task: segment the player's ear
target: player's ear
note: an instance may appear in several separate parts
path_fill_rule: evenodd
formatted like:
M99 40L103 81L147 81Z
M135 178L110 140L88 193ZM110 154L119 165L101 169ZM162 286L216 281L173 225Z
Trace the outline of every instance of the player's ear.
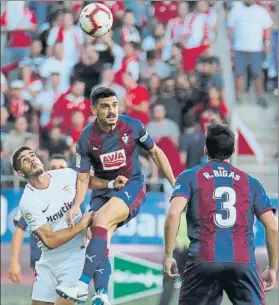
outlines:
M95 115L96 115L96 111L97 113L96 108L96 107L92 105L90 106L92 114Z

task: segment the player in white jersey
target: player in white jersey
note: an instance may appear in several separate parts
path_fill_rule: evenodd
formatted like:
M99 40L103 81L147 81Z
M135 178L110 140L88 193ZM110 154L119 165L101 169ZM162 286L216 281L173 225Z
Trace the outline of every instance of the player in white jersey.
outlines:
M14 170L28 181L19 204L19 208L30 229L38 238L38 242L42 250L42 254L40 260L36 263L35 270L35 279L32 294L32 305L47 305L54 304L59 305L74 304L56 296L55 287L62 283L73 283L78 280L82 272L85 253L85 230L91 222L93 216L92 212L87 212L82 216L80 212L76 217L74 226L68 227L66 220L66 214L70 209L76 193L76 172L68 168L45 172L42 162L29 147L23 146L14 153L12 159ZM119 185L114 187L122 187L121 183L125 184L124 177L121 176ZM98 182L94 184L98 186Z

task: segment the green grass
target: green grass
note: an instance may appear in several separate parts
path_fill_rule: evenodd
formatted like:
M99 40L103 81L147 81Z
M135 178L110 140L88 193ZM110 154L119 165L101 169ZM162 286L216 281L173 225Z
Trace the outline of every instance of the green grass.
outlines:
M30 305L31 303L30 299L31 291L31 286L23 285L1 285L1 305ZM158 305L158 295L153 296L132 301L120 304L123 305ZM267 294L267 305L273 305L278 304L278 289ZM229 301L225 295L222 305L231 305L230 301ZM177 292L174 298L171 305L178 305L177 298ZM193 304L188 304L191 305Z

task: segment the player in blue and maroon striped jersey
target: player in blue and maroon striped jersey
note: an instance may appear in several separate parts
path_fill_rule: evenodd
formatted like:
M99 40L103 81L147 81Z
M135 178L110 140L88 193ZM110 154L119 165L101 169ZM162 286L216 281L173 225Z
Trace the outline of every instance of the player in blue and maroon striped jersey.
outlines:
M88 285L93 277L96 294L93 298L93 305L109 304L108 298L106 294L111 269L108 257L108 246L112 235L116 228L124 224L137 215L145 200L145 186L138 155L138 148L142 147L150 152L152 159L168 180L173 187L175 180L168 160L163 152L155 144L140 121L128 116L118 114L118 103L116 93L110 89L102 87L94 90L91 95L92 108L93 112L97 117L96 121L88 125L81 134L77 144L76 165L79 172L77 183L77 193L71 210L68 215L68 222L70 226L84 199L88 187L89 173L93 166L94 175L101 180L99 189L92 192L91 210L98 211L93 219L92 230L92 237L87 248L83 272L78 283L72 287L57 287L57 293L64 298L79 302L88 292ZM125 176L127 180L123 181L124 187L119 190L114 189L114 180L119 176Z
M212 123L207 126L205 151L209 159L207 163L182 172L177 179L165 225L165 256L164 267L167 274L173 277L178 276L172 256L176 236L179 225L180 213L187 207L187 214L188 236L190 240L188 262L185 267L180 294L179 305L193 304L198 305L219 305L222 299L223 291L226 291L233 305L261 305L265 304L264 290L268 291L275 286L278 255L278 229L273 207L262 186L258 181L239 169L231 165L228 161L234 151L234 135L227 125ZM266 235L269 264L261 279L256 263L253 227L255 215L262 222L266 229ZM220 297L216 296L216 303L209 303L209 299L218 291ZM266 284L264 289L262 278Z

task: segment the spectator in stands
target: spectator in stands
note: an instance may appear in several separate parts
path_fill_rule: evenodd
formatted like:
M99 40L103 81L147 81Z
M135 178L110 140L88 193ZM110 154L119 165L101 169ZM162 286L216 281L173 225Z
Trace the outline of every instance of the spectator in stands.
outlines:
M170 77L171 71L170 67L168 64L161 60L156 57L156 52L152 50L151 51L147 51L147 53L146 60L141 63L140 68L140 75L142 80L147 80L154 74L158 75L161 79L166 79L166 78Z
M66 132L65 134L69 135L74 143L76 143L81 133L85 126L85 120L83 112L79 111L74 111L72 112L71 121L72 123L70 127Z
M93 45L88 45L82 50L81 57L81 61L75 65L73 69L72 76L81 80L85 83L85 97L90 98L91 89L98 84L100 80L100 76L102 69L102 64L99 60L99 54L96 50L95 46Z
M48 46L51 47L57 42L62 42L63 44L64 55L64 59L71 68L78 62L82 46L84 43L84 34L79 26L74 26L74 20L73 15L70 11L65 11L64 17L63 26L56 26L50 30L50 32L47 41Z
M140 34L138 30L135 25L136 21L135 19L135 15L133 11L126 9L125 14L123 18L123 25L120 26L114 30L114 35L113 39L118 45L123 46L128 42L132 42L138 44L140 43L141 39Z
M39 68L43 63L45 59L45 57L41 55L42 49L42 43L38 37L37 37L32 40L32 42L30 50L30 54L29 56L24 58L20 61L19 66L22 70L22 79L25 84L29 84L30 80L32 74L26 69L30 69L33 73L39 74Z
M7 96L8 86L6 78L2 72L1 73L1 86L0 90L1 94L1 98L0 103L1 101L1 106L9 104L8 103L8 98Z
M166 36L166 32L164 24L160 23L156 23L158 24L154 24L154 29L152 33L148 36L144 38L142 42L141 47L144 51L149 51L154 50L159 55L157 56L163 60L168 60L170 56L170 47Z
M2 106L1 107L0 120L0 124L1 140L3 141L7 135L8 135L12 128L12 123L8 121L8 119L10 115L6 107Z
M114 82L115 75L113 70L111 66L109 64L105 65L104 65L101 76L101 80L99 85L95 86L92 90L96 89L98 87L105 87L113 89L116 92L118 100L119 108L119 112L124 114L125 110L124 99L127 93L127 90L122 86Z
M7 43L8 47L5 51L6 65L14 62L18 62L29 55L30 51L31 39L29 32L35 32L37 29L37 20L35 15L26 5L24 1L9 1L6 5L6 9L2 12L0 23L1 27L1 31L5 31L9 34Z
M167 24L167 33L166 35L168 40L168 44L171 46L172 44L177 43L183 41L183 39L185 35L185 28L186 16L188 15L189 11L189 7L188 3L184 1L185 2L180 2L178 8L178 16L174 18L169 20Z
M169 137L178 148L178 145L180 133L179 127L176 122L170 119L166 118L166 110L163 104L157 104L153 106L152 116L152 120L148 123L147 128L148 131L150 135L154 140L155 142L159 142L160 138L165 137Z
M271 28L273 23L269 14L266 9L254 3L254 0L245 0L231 10L228 17L229 37L233 39L233 43L232 48L234 52L234 65L236 77L236 96L237 100L240 100L242 94L244 79L244 75L247 69L247 66L250 65L251 72L255 78L256 91L257 97L257 103L263 107L267 107L267 103L263 96L262 77L261 78L262 70L262 63L264 58L263 53L267 54L270 52L271 44Z
M151 31L152 23L151 14L152 16L152 8L151 1L149 0L137 0L135 1L125 1L126 10L127 9L129 9L134 12L136 21L135 24L138 29L140 29L142 37L146 37Z
M122 77L125 72L129 72L132 76L134 81L137 82L139 78L140 68L139 60L139 56L136 53L136 46L135 44L131 42L127 42L126 44L125 42L123 49L124 49L124 53L121 62L117 68L114 64L114 68L116 69L115 80L118 84L123 86L123 77Z
M179 102L176 96L175 89L175 80L171 78L169 78L163 82L162 86L162 90L160 95L159 98L156 103L163 104L166 110L166 118L170 119L174 121L180 126L181 126L182 105Z
M11 84L10 100L8 105L7 106L9 111L11 115L9 120L13 121L18 117L25 116L30 124L31 124L33 120L33 116L34 112L32 107L30 103L22 98L23 94L24 83L20 80L14 80Z
M9 160L9 155L8 157L6 153L3 153L2 146L2 139L1 137L0 148L1 160L0 169L1 177L7 175L13 175L13 170L11 164ZM7 187L10 186L5 184L7 183L3 183L1 178L1 188Z
M16 118L15 122L14 127L5 138L3 141L3 152L8 155L11 155L18 147L22 146L27 138L35 136L29 132L28 131L28 123L27 119L23 116L21 116Z
M149 115L148 111L149 107L149 95L147 89L137 84L134 80L132 76L129 72L125 72L123 75L123 82L127 91L127 93L124 99L125 103L125 107L127 115L140 120L142 123L147 124L149 120Z
M47 79L49 84L49 79L50 75L54 72L59 72L60 76L60 85L59 89L61 92L65 92L69 89L70 83L70 79L71 69L67 62L63 56L63 43L59 42L57 42L53 47L53 56L47 58L40 68L40 73L41 77Z
M70 90L66 93L61 95L58 99L54 105L51 118L51 123L50 121L51 126L57 126L61 127L61 130L64 134L71 126L71 115L73 111L79 111L83 112L86 123L92 115L90 104L90 100L84 96L85 88L85 83L78 79L73 78L72 81Z
M171 71L171 75L175 75L179 72L183 71L182 66L183 68L182 46L178 43L172 45L170 53L170 57L168 61L166 62L169 64Z
M154 11L154 17L156 21L161 23L163 24L167 24L169 20L177 17L178 15L178 10L179 2L181 1L153 1L152 3Z
M43 141L42 146L42 148L48 151L50 157L54 154L64 154L69 148L69 146L67 142L65 137L62 136L61 129L58 127L54 127L50 130L49 134L49 138Z
M180 158L186 169L189 169L197 165L201 164L204 154L205 136L201 133L199 125L195 120L195 118L192 113L191 113L184 116L183 120L184 130L180 137L179 144Z
M155 103L158 99L160 94L161 84L161 80L159 76L155 74L149 78L148 84L148 88L150 99L149 97L150 102L150 106Z
M62 93L60 89L60 74L57 72L53 71L50 75L49 80L49 84L45 83L44 88L37 96L34 103L34 108L38 111L40 112L40 126L43 127L47 126L49 124L53 106Z

